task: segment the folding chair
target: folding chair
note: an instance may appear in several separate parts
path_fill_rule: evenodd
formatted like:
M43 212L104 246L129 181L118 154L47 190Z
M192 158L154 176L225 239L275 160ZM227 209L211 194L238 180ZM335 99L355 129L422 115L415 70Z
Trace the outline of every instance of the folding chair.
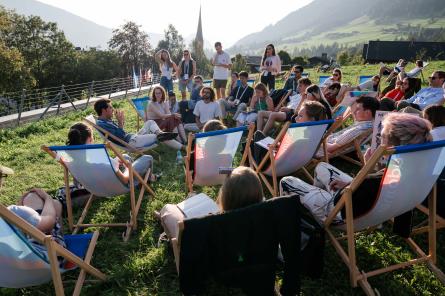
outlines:
M421 263L427 263L428 268L445 284L445 275L435 266L436 260L436 202L435 189L429 196L429 222L428 235L429 249L427 255L411 238L405 239L418 256L416 259L367 272L362 272L356 264L355 243L354 233L380 224L397 216L412 210L425 199L432 189L445 165L445 141L422 144L393 147L379 147L368 162L360 171L351 183L344 189L340 199L326 220L324 225L327 233L335 249L349 269L351 285L355 287L359 284L367 295L375 295L367 279L372 276ZM372 209L360 217L353 218L352 195L383 156L389 156L380 186L378 197ZM334 236L333 229L338 229L346 231L347 245L347 253L339 243L339 237ZM338 225L333 225L334 219L344 206L346 214L344 224Z
M96 118L92 115L87 116L83 119L87 123L97 131L99 135L105 142L110 140L110 143L116 147L129 153L133 153L141 155L145 155L148 151L155 156L160 161L160 155L156 151L152 150L157 147L157 143L150 146L140 148L136 148L131 146L127 143L121 139L115 136L106 130L101 127L96 123Z
M332 111L334 119L343 116L344 122L351 114L348 109L355 103L355 101L361 96L370 96L376 98L378 94L378 92L372 91L350 91L346 92L345 97L339 102L337 104Z
M206 87L212 87L212 81L214 81L210 79L208 80L204 80L203 82L203 86Z
M358 77L358 84L362 84L372 79L373 76L371 75L362 75Z
M10 175L14 174L14 171L11 169L7 167L0 165L0 190L2 187L3 183L3 179L9 176Z
M319 86L323 84L330 76L329 76L321 75L323 76L319 76Z
M282 97L279 102L275 108L275 111L279 111L281 107L283 107L284 104L292 92L292 90L288 90Z
M101 280L106 280L106 276L101 272L90 264L91 259L95 248L99 233L97 231L91 234L75 235L66 235L65 240L67 247L66 249L54 241L50 235L46 235L18 216L7 209L4 205L0 204L0 262L0 287L15 288L23 288L43 284L52 280L55 288L55 295L64 295L64 289L62 281L61 274L76 267L81 269L79 276L74 289L73 295L80 295L81 290L87 273ZM24 234L30 236L37 242L45 246L48 252L43 252L30 244ZM60 266L57 256L63 256L67 261L62 268Z
M298 212L298 199L294 196L271 199L261 203L223 213L181 221L178 226L180 230L177 238L172 240L173 249L177 268L179 274L180 288L184 295L205 295L204 291L206 280L212 277L224 284L229 286L242 288L246 295L274 295L275 277L278 245L280 245L284 262L284 271L281 292L285 295L298 295L300 283L299 273L302 268L300 250L300 216Z
M253 87L254 87L256 80L257 79L248 79L247 82L248 86Z
M119 151L108 142L104 144L64 146L42 146L42 149L60 162L64 170L64 177L69 227L75 234L80 228L89 227L125 227L126 231L124 237L124 241L127 241L132 231L137 228L137 216L146 189L154 198L155 194L147 182L151 170L148 170L143 179L138 173L133 170L132 166L119 152ZM131 206L130 215L130 222L122 223L110 223L88 224L83 223L94 197L112 197L121 195L130 193L130 202ZM80 217L76 223L73 222L72 204L69 187L70 182L69 177L70 175L83 185L91 194ZM109 155L107 149L111 149L123 164L129 171L129 184L124 184L117 175ZM135 191L134 178L137 178L141 187L137 201L135 199Z
M140 120L142 119L143 123L147 120L146 115L146 109L149 103L150 99L148 96L144 96L146 97L133 98L131 99L127 98L130 104L135 110L138 116L137 123L137 130L139 130L140 126Z
M220 173L220 168L231 169L233 164L233 160L239 145L243 132L248 131L246 143L249 142L253 135L254 129L254 125L250 125L249 127L245 126L223 130L204 133L199 133L195 134L189 133L188 139L187 152L185 159L185 170L186 186L189 192L193 192L193 185L210 186L222 184L227 175ZM246 148L242 156L240 166L244 165L247 158L247 154L249 149L247 144ZM192 160L194 165L193 171L193 175L190 165ZM194 149L192 143L195 143Z
M301 169L306 176L312 179L312 177L308 172L305 167L312 159L318 148L322 142L324 136L330 125L334 124L334 120L325 120L321 121L300 123L286 123L272 144L270 145L267 153L259 164L255 160L251 151L249 148L249 162L252 168L257 172L272 195L273 196L278 196L278 177L286 176L296 172ZM266 176L272 177L272 185L271 185ZM269 167L265 168L267 161L270 161Z

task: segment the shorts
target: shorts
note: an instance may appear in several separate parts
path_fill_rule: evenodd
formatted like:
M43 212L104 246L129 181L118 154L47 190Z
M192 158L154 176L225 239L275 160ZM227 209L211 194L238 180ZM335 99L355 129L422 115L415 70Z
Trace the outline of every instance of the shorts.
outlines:
M227 82L227 80L223 80L215 79L213 81L213 87L217 89L220 88L226 88Z
M294 115L294 111L287 111L286 113L285 111L286 117L285 121L288 122L288 121L292 121Z
M186 84L186 80L180 80L178 84L179 91L181 92L185 92L187 88L188 92L191 92L193 87L193 83L192 79L188 79L188 81Z

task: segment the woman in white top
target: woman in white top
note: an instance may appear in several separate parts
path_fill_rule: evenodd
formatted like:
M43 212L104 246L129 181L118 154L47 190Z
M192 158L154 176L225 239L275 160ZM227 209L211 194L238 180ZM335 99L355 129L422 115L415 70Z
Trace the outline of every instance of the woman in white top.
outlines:
M186 137L184 129L181 120L180 114L170 112L169 103L166 99L166 92L162 86L157 86L153 88L152 94L152 98L147 106L146 113L146 120L154 120L162 131L177 132L185 144Z
M175 73L179 73L179 71L177 65L171 60L170 55L168 51L164 49L160 49L155 55L155 59L159 64L159 66L161 73L160 85L168 92L173 92L173 81L172 77L174 69Z
M269 91L275 88L275 76L281 72L281 61L278 55L276 55L274 45L272 44L268 44L265 50L262 58L260 67L260 71L262 71L261 78L261 82L268 87Z
M433 138L433 141L438 141L445 140L445 107L441 105L430 105L423 110L423 117L429 121L431 122L433 128L430 132Z

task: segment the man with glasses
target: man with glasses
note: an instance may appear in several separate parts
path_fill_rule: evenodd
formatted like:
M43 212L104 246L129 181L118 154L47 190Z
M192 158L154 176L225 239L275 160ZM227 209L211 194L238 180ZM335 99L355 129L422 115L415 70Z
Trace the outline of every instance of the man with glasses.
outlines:
M444 90L442 87L445 81L445 71L435 71L429 78L429 87L421 89L417 94L406 100L399 101L398 106L399 110L406 107L410 107L419 110L424 110L427 106L437 104L442 104L445 102L444 95Z
M163 142L170 147L176 150L185 149L185 147L180 143L173 139L179 135L176 133L162 132L154 120L147 120L141 130L139 130L137 134L127 133L124 129L125 119L123 111L119 110L114 110L109 99L100 99L94 103L94 109L98 116L97 121L97 125L135 148L142 148L151 146L158 142ZM113 121L113 116L116 118L117 122Z
M196 63L197 62L192 59L190 51L186 49L186 50L183 51L183 58L180 63L179 66L179 78L180 78L178 87L181 92L182 99L185 100L186 96L186 91L187 89L190 93L192 92L193 82L192 78L196 75Z
M304 70L304 68L300 65L296 65L292 67L291 72L288 79L286 81L284 86L284 90L287 92L288 90L292 90L292 96L299 93L298 88L298 82L301 77L302 79L302 74Z
M232 65L230 57L227 53L222 50L221 42L216 42L215 45L216 54L212 57L211 62L214 67L213 80L213 85L216 90L216 98L219 99L224 97L228 78L229 74L229 69L230 71Z

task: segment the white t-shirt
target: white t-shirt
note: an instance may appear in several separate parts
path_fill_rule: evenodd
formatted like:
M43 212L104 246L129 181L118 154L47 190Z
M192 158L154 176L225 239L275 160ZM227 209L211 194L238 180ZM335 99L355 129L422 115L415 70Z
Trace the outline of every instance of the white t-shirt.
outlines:
M194 115L199 117L199 119L201 123L205 123L210 120L220 117L222 117L220 106L217 102L210 102L206 104L203 100L200 100L196 105L193 112Z
M433 141L438 141L445 140L445 126L439 126L441 127L437 127L431 130L431 134L433 138Z
M227 80L229 75L229 70L230 69L219 66L214 66L214 68L213 79L222 80ZM221 54L216 53L213 58L214 62L214 64L223 64L227 65L232 63L230 57L227 53L223 51Z
M289 97L289 101L286 107L290 109L295 109L299 104L301 100L301 95L299 94L297 94Z

